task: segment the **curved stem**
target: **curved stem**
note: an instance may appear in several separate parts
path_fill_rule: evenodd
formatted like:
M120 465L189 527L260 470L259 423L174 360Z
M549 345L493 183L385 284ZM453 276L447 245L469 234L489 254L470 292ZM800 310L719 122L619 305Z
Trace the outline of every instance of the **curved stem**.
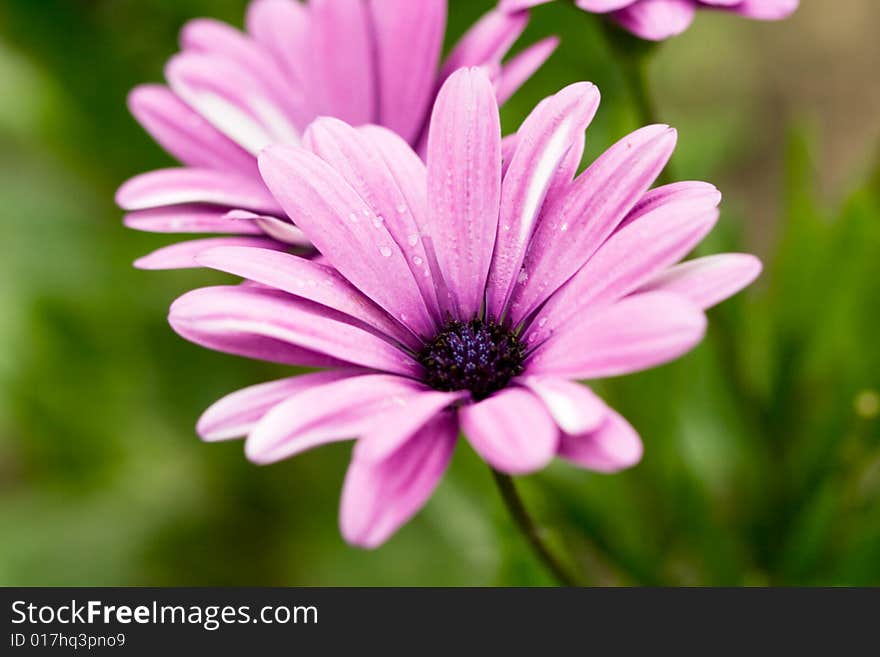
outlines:
M520 530L523 534L538 557L562 585L569 586L579 586L579 581L567 569L549 549L542 539L538 528L526 509L511 477L494 469L491 469L493 476L506 507Z

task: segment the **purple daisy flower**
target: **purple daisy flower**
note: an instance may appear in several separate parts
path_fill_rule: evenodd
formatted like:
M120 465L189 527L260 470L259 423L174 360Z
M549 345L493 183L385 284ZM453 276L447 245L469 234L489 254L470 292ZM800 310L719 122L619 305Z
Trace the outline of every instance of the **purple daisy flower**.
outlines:
M628 31L644 39L658 41L680 34L690 26L698 8L709 8L729 11L749 18L761 20L780 20L786 18L797 9L800 0L575 0L575 4L584 11L601 14L607 14ZM500 8L509 11L517 11L545 3L551 0L500 0Z
M177 233L213 233L229 235L174 244L138 260L135 265L148 270L195 266L192 255L205 248L222 245L254 246L284 250L311 247L300 229L292 224L260 179L255 155L269 143L298 143L306 126L317 116L334 116L354 125L375 123L393 130L418 151L425 150L427 116L440 85L452 71L464 66L485 66L490 71L498 101L502 104L550 56L558 41L553 37L542 40L502 65L502 59L525 28L528 16L495 11L487 13L464 36L439 67L446 20L446 0L310 0L254 0L248 8L246 34L212 19L195 19L182 28L182 51L169 60L165 72L169 86L145 85L134 89L129 98L130 109L139 122L184 167L151 171L128 180L117 192L117 202L126 212L125 225L140 230Z
M705 309L743 288L759 274L760 262L749 254L723 254L676 264L714 227L720 195L710 183L684 182L649 189L673 151L677 133L666 125L647 126L623 138L574 179L583 151L583 134L599 104L599 91L590 83L576 83L539 103L512 139L502 142L496 94L484 69L470 68L453 73L440 91L431 116L426 165L400 136L380 126L353 127L334 118L320 118L307 129L301 146L275 145L260 154L260 169L270 191L325 256L329 266L286 253L250 247L221 247L198 254L199 264L244 277L249 284L198 289L181 296L170 308L169 322L180 335L202 346L253 358L325 369L240 390L218 401L199 419L198 432L208 442L247 435L244 451L256 463L272 463L324 443L358 437L342 493L340 526L347 541L364 547L378 546L422 507L441 478L461 431L475 451L496 471L519 475L539 470L557 456L588 469L611 473L639 462L643 447L635 430L579 380L621 375L661 364L689 351L705 335Z

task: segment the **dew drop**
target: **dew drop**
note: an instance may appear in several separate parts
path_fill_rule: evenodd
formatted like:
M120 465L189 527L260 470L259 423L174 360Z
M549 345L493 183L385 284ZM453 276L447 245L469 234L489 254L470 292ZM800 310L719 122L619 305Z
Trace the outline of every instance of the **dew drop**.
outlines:
M417 233L412 233L408 236L407 240L409 245L412 246L416 246L419 237Z
M538 326L543 328L546 324L548 320L547 316L539 318L538 322Z
M392 251L391 247L387 246L380 246L379 249L379 253L384 257L389 257L392 255Z
M407 206L403 203L399 203L396 207L397 212L401 214L405 213L407 209Z
M560 227L560 231L564 232L568 230L568 223L566 222L567 223L562 223Z
M420 256L416 255L412 257L412 262L417 266L421 266L423 262L423 260Z
M352 212L353 213L350 213L348 217L351 222L356 223L359 219L356 213Z

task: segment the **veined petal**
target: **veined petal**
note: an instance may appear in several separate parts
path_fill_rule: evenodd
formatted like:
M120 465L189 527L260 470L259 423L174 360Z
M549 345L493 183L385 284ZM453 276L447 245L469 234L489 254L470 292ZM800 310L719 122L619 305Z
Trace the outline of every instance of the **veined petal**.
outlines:
M254 462L263 464L278 461L325 443L356 438L373 425L377 416L406 402L408 398L424 393L425 387L414 380L387 374L367 374L347 378L309 388L277 405L263 417L247 438L245 449L247 457Z
M309 388L352 376L359 372L352 369L334 369L310 373L255 385L241 389L223 397L213 404L203 413L198 422L197 431L203 440L211 442L231 439L247 435L258 421L277 404Z
M608 409L604 402L586 385L560 378L535 376L517 377L516 382L532 391L544 404L561 431L572 434L579 434L597 429L605 419Z
M248 236L234 237L230 236L190 240L169 245L140 258L134 262L134 266L139 269L150 270L159 270L189 268L196 268L201 266L196 260L196 256L202 251L225 246L245 246L266 249L283 250L288 246L266 237Z
M634 34L646 40L662 40L681 33L690 25L695 15L697 3L693 0L640 0L616 11L612 15L619 24Z
M393 316L421 336L432 335L435 325L409 267L406 257L372 209L336 170L315 154L303 148L276 146L268 149L261 154L259 161L264 180L292 219L301 227L317 248L345 278Z
M413 435L445 408L469 396L468 391L441 392L431 390L407 399L399 406L388 411L377 417L373 427L363 434L354 449L354 457L359 460L366 460L375 462L387 459Z
M378 88L378 122L394 131L409 143L414 143L423 128L431 96L435 88L446 23L446 0L423 0L416 2L409 0L373 0L370 5L376 47Z
M259 235L264 232L254 222L230 217L224 209L212 205L192 204L183 204L146 209L128 213L123 220L124 225L135 230L163 233L221 233Z
M651 277L677 262L696 246L713 227L718 217L715 198L708 195L702 198L672 201L656 206L608 239L590 259L537 313L526 331L528 343L536 345L587 312L592 314L597 307L611 303L636 289Z
M307 5L295 0L252 0L247 8L246 21L247 30L271 55L291 81L291 86L307 88L309 57L308 52L309 14ZM308 99L307 93L303 98Z
M413 335L353 286L334 269L294 255L269 250L243 247L230 247L209 250L200 254L196 259L201 265L230 273L297 296L345 314L416 350L420 344Z
M609 408L604 421L597 430L577 435L562 434L559 445L559 456L584 468L600 472L611 473L636 465L641 459L643 451L642 443L637 433L625 419Z
M664 125L655 125L637 130L612 146L561 193L555 195L546 202L535 230L510 302L510 318L518 324L584 265L590 257L642 196L666 164L675 146L676 132Z
M452 75L441 89L434 106L429 133L427 166L429 207L427 227L444 280L452 299L438 300L442 308L449 306L459 318L470 318L480 312L498 224L501 181L501 130L497 104L491 84L485 73L477 69L463 69Z
M700 181L680 181L648 190L632 208L623 220L617 226L613 232L619 232L634 221L642 217L659 206L669 203L677 203L687 201L707 207L714 207L719 205L722 197L720 191L712 184Z
M373 548L383 543L401 526L420 510L436 488L451 458L459 431L452 413L446 413L434 417L386 459L378 461L360 458L356 454L349 467L343 489L340 513L340 530L347 541L360 547Z
M543 403L532 393L522 388L510 387L480 402L462 407L459 411L462 430L477 453L493 468L509 474L524 474L544 468L552 459L557 449L559 431L553 419Z
M375 122L377 117L376 63L374 53L375 44L371 24L371 13L367 3L348 0L312 0L309 4L311 26L310 33L311 55L309 67L311 71L309 92L317 96L316 114L333 116L355 125Z
M650 368L677 358L693 348L705 334L706 318L699 309L680 295L664 292L649 292L631 296L609 306L570 320L567 326L535 349L528 358L526 368L527 374L544 374L574 379L594 379L626 374Z
M593 13L605 13L619 9L638 2L640 0L576 0L575 4L580 8Z
M700 308L705 310L735 294L753 282L761 272L762 267L759 259L749 254L727 253L699 258L673 266L655 276L639 288L639 292L656 291L672 292L683 296Z
M218 130L165 86L151 84L136 87L128 96L128 107L138 121L160 145L182 163L192 167L232 171L251 177L259 176L255 158Z
M503 180L500 208L500 221L494 248L487 292L487 309L490 316L500 317L521 268L527 245L534 229L548 190L567 154L577 141L583 142L583 133L598 108L600 96L594 85L582 82L568 86L541 105L526 119L517 134L517 145Z
M389 235L403 255L413 278L418 286L425 304L436 321L440 319L432 275L422 239L416 214L410 210L408 195L399 185L397 177L387 164L388 160L403 160L400 164L391 164L396 168L413 169L412 159L417 157L399 136L396 144L377 145L376 140L393 141L390 131L379 132L376 128L370 133L362 132L337 119L325 117L312 122L304 137L304 143L307 147L333 167L356 192L371 210L375 229ZM398 153L404 149L411 152L404 155ZM424 190L424 172L420 187Z
M382 371L412 376L420 375L421 368L413 359L391 343L347 321L345 315L280 291L248 286L217 286L194 290L178 298L171 306L168 320L177 332L191 341L216 350L238 353L242 335L270 339L326 355L334 359ZM231 335L236 340L227 349L225 339Z
M788 17L798 8L799 0L743 0L738 3L732 3L730 8L733 12L749 18L763 20L780 20Z
M120 186L116 195L116 203L125 210L139 210L162 206L190 203L205 203L237 208L245 208L269 214L280 214L281 209L258 179L248 178L236 173L207 169L183 168L173 168L156 170L134 176Z

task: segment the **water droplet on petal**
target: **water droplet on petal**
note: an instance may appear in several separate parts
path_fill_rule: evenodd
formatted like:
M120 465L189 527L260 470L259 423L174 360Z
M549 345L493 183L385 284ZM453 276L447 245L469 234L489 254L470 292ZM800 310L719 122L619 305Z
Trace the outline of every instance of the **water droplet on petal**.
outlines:
M401 203L396 206L397 213L403 214L406 212L407 208L406 204L402 203Z
M356 213L354 212L353 212L348 215L349 220L355 223L358 221L358 217Z
M416 255L412 257L412 262L417 266L421 266L423 262L423 260L420 256Z
M417 233L411 233L408 237L408 244L411 246L415 246L418 242L419 237Z
M548 320L547 316L539 318L538 322L538 326L541 327L545 326Z
M393 252L390 246L380 246L379 249L379 253L384 257L389 257L391 256Z

